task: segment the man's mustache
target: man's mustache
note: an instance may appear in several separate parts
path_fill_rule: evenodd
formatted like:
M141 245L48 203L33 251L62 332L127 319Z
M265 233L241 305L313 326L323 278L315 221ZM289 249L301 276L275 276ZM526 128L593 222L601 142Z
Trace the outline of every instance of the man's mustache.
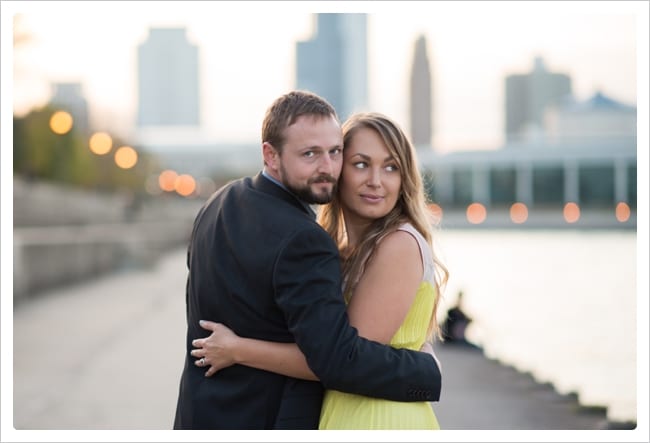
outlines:
M337 181L333 176L329 175L320 175L320 176L312 178L308 180L308 184L323 183L331 183L336 184Z

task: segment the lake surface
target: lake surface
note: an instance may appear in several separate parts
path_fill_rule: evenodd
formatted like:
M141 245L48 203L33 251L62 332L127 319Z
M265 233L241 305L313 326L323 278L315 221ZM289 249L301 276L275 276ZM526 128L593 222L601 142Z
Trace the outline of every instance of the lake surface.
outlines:
M449 306L454 305L459 290L464 291L463 308L474 319L467 333L469 339L483 348L488 356L523 371L530 372L539 382L551 382L560 393L576 392L582 405L608 407L608 419L615 421L637 421L637 358L647 358L647 349L637 357L637 232L628 230L594 231L564 230L443 230L437 234L437 252L449 268L450 276L439 313L441 320ZM640 324L647 330L647 313L639 313Z

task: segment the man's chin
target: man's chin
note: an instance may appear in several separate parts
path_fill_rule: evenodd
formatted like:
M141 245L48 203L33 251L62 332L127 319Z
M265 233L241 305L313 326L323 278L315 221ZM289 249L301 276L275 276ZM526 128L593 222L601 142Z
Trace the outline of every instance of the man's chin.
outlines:
M312 191L312 195L314 200L319 204L329 203L333 196L333 186L327 186L319 185L316 191Z

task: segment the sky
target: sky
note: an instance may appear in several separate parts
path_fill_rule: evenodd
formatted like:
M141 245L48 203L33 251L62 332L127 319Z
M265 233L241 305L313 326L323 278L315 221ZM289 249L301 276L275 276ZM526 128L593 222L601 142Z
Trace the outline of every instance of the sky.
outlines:
M503 144L505 75L531 71L535 57L542 57L548 70L571 75L575 97L582 101L599 91L623 103L637 105L638 53L647 60L647 49L641 52L636 32L648 23L646 2L442 2L204 2L1 2L18 15L17 27L31 37L13 53L13 111L20 115L49 101L52 82L80 82L90 106L91 122L96 129L129 134L137 113L137 46L146 40L149 27L186 26L189 41L199 46L202 133L206 139L228 142L257 142L265 109L278 96L295 87L295 44L313 36L313 12L368 12L369 108L392 116L408 130L408 81L416 38L421 34L426 35L433 80L434 146L442 152L466 149L492 149ZM3 38L9 27L4 25L12 14L2 14Z

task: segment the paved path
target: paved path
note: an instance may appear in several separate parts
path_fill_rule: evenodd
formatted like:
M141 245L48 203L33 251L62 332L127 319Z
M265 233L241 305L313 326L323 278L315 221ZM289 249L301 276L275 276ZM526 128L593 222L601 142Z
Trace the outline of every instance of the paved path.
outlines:
M450 430L589 430L608 428L605 408L584 408L579 405L575 395L559 395L551 385L538 383L528 374L521 373L513 368L488 359L483 354L481 350L461 345L446 344L437 346L437 353L443 368L443 389L440 402L433 404L442 428Z
M170 429L172 425L179 377L182 368L184 351L184 251L177 251L163 257L152 269L123 272L106 276L92 281L40 294L37 298L19 305L14 312L14 426L18 429Z
M184 320L185 251L179 250L166 255L152 269L128 271L110 275L89 282L50 291L14 308L14 428L19 429L124 429L171 429L179 379L183 362ZM442 401L434 405L441 425L447 429L598 429L607 426L604 410L581 410L575 398L557 395L550 386L537 384L528 376L487 359L479 351L442 344L437 351L443 366L444 380Z

